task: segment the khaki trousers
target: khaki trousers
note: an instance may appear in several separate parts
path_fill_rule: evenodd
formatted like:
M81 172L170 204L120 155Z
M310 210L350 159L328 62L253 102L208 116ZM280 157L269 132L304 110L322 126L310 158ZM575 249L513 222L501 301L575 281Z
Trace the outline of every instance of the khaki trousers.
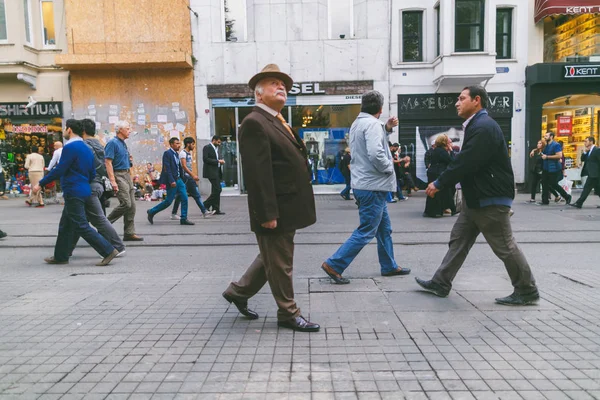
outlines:
M432 280L446 289L450 290L453 280L463 264L478 235L482 233L497 257L502 260L508 273L515 291L520 294L528 294L537 291L534 278L527 260L515 241L512 231L509 214L510 208L505 206L490 206L478 209L469 209L463 197L463 208L451 232L449 245L449 249Z
M122 216L124 217L124 232L125 236L135 235L135 223L134 221L136 212L135 195L135 188L132 181L130 173L127 171L114 172L116 182L118 187L117 197L119 201L119 205L113 210L107 218L112 224Z
M238 282L232 282L225 292L230 296L242 300L247 300L256 294L268 282L278 307L277 317L279 321L285 321L300 315L300 310L297 306L294 298L293 277L292 279L293 267L294 239L295 231L276 235L256 235L260 253L246 271Z
M31 190L29 197L29 201L33 203L44 204L42 195L43 191L43 187L35 196L33 193L33 187L38 184L44 175L44 171L29 171L29 178L30 182Z

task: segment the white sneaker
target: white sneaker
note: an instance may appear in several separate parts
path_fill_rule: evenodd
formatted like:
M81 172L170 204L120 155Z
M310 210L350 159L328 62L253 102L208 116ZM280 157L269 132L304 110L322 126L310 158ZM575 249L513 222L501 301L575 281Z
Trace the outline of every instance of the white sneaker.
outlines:
M203 214L203 218L207 218L206 217L214 215L216 212L216 210L210 210L212 211L208 211L204 213Z
M179 216L176 214L171 214L170 219L173 220L180 220L180 216Z
M119 252L116 256L118 258L124 256L126 252L126 250L123 250Z

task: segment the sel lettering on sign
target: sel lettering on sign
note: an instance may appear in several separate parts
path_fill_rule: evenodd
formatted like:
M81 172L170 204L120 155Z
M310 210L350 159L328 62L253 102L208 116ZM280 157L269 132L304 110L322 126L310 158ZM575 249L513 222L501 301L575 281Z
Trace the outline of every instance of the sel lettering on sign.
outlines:
M289 93L291 95L304 95L321 94L325 94L325 90L321 90L319 82L310 82L306 83L294 83Z

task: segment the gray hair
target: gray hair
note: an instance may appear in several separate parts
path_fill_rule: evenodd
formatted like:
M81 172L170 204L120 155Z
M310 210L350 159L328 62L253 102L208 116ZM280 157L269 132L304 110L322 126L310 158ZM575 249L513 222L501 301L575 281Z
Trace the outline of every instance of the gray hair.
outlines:
M254 93L255 101L258 102L258 95L262 95L264 91L264 90L260 81L256 83Z
M373 90L362 95L361 107L361 111L369 114L374 115L381 112L384 102L384 97L379 91Z
M130 126L129 122L122 120L120 120L115 123L115 133L117 133L123 128L129 127Z

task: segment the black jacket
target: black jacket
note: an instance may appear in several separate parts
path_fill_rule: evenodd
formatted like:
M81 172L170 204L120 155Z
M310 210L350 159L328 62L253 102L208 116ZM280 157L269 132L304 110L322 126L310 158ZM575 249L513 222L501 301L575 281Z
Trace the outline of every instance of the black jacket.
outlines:
M598 146L594 146L594 148L588 153L581 153L581 161L585 162L584 166L582 170L581 176L588 176L592 178L596 178L600 177L600 149Z
M445 171L448 166L452 161L453 158L447 150L443 148L434 148L430 154L430 165L427 171L428 176L437 178L441 173Z
M221 169L217 156L213 147L211 143L210 143L203 147L203 178L212 179L221 179L222 174Z
M92 151L94 155L94 166L96 170L96 175L93 181L100 184L103 184L103 178L108 176L105 163L105 159L104 146L96 139L85 139L84 141Z
M498 124L488 115L486 110L481 110L473 118L465 129L465 135L462 148L454 160L437 180L441 187L453 186L460 181L468 208L481 208L481 200L495 198L507 198L514 199L515 194L514 185L514 176L504 136Z
M340 171L344 177L346 177L350 176L350 171L349 167L351 160L351 155L348 153L344 153L341 157L339 167Z
M530 171L531 172L537 174L541 174L543 169L543 164L542 153L540 152L536 152L533 157L529 157L531 158L529 163Z

